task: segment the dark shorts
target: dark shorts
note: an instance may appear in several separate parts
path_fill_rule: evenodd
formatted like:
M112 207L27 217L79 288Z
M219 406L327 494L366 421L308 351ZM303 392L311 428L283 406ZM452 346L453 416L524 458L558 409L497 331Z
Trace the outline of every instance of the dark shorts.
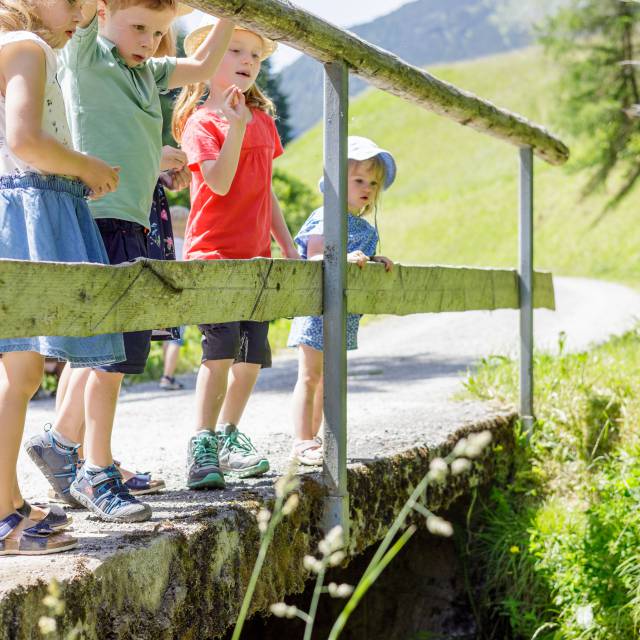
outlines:
M261 365L262 369L271 367L271 351L267 336L269 327L269 322L240 321L234 322L197 325L202 334L202 361L232 359L236 363L242 362Z
M110 263L114 265L132 261L138 258L148 256L147 241L147 232L145 228L137 223L115 219L95 219L104 243ZM112 365L94 367L100 371L130 374L138 374L144 371L150 348L151 330L140 331L123 333L126 360Z

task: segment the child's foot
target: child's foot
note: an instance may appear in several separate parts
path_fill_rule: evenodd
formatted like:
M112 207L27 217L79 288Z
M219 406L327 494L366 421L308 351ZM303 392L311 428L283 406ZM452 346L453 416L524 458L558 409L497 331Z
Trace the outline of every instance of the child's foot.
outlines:
M177 390L181 390L185 387L183 384L175 379L175 377L163 375L160 380L159 384L160 388L169 391Z
M256 477L265 474L269 469L269 463L267 459L259 455L255 447L247 436L238 430L235 425L228 423L223 425L224 431L217 432L219 447L219 459L220 467L223 473L234 475L240 478Z
M24 445L29 456L43 473L53 489L62 500L71 506L77 506L76 502L70 494L69 488L75 478L78 465L78 447L68 447L58 442L53 436L51 425L45 425L43 433L32 437Z
M153 494L158 493L166 488L166 483L162 478L153 479L150 472L133 472L126 469L121 466L120 462L114 460L115 465L121 473L124 484L133 496Z
M223 474L220 468L218 453L218 440L216 434L210 431L202 430L191 438L188 446L187 469L187 486L191 489L216 488L225 488L225 482Z
M315 438L311 440L296 440L294 443L292 453L292 459L300 464L312 466L323 464L323 452L321 444Z
M77 539L66 534L57 533L51 534L47 533L44 527L24 517L18 513L14 512L0 521L0 555L42 555L56 553L70 550L76 547L78 543Z
M78 471L76 479L70 487L70 492L73 497L102 520L113 522L141 522L150 519L152 514L151 507L139 501L129 493L122 481L122 476L114 464L94 473L86 469L84 464Z
M48 527L52 532L62 531L70 526L72 522L72 518L58 505L54 505L42 503L29 503L25 499L21 507L16 508L16 512L35 523L44 527Z

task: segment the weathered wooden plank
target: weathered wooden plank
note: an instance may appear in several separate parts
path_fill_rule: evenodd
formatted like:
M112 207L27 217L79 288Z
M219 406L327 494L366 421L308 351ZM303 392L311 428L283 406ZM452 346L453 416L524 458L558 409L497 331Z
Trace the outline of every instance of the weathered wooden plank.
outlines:
M344 60L353 72L377 87L460 123L518 146L531 146L537 155L551 164L563 164L569 158L569 150L565 144L542 127L520 116L492 104L437 78L421 69L405 62L393 54L375 46L285 1L279 0L187 0L188 4L209 13L230 18L243 25L257 30L274 39L292 46L323 62Z
M518 276L516 270L504 270L463 267L395 265L392 273L386 273L382 265L368 265L362 270L351 264L348 276L348 311L354 313L363 313L405 315L413 313L465 311L470 310L493 310L503 308L517 309L519 305ZM535 272L534 287L534 306L555 309L552 274L544 272Z
M174 325L237 320L269 320L281 317L319 314L322 310L322 263L318 261L257 260L172 262L140 260L132 264L113 266L46 263L0 260L0 338L40 335L65 335L80 336L126 330L137 330ZM352 312L402 315L421 312L461 311L475 309L518 308L518 284L516 271L458 267L397 265L389 275L380 264L370 264L361 270L355 265L348 265L348 310ZM534 306L553 308L554 303L551 273L535 273Z

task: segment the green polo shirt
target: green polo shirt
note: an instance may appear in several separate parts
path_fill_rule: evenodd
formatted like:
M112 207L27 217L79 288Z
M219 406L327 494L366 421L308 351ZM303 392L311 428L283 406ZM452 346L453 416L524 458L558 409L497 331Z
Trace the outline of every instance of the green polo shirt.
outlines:
M120 167L120 182L116 191L89 204L95 218L114 218L132 221L149 228L149 215L154 188L159 174L162 142L162 115L159 92L165 89L176 64L175 58L153 58L136 67L128 67L118 53L115 44L98 33L97 17L85 29L77 29L73 38L62 51L59 78L63 91L74 147L83 152L96 156L112 165Z

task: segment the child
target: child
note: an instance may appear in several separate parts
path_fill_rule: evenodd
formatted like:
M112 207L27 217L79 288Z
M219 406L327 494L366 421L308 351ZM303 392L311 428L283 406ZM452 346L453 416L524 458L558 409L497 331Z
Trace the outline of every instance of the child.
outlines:
M388 188L395 179L396 170L395 161L389 152L379 148L369 139L357 136L349 136L348 144L347 220L348 224L347 259L361 268L369 261L384 263L386 271L392 270L393 264L387 257L374 255L378 242L378 230L363 218L376 210L381 191ZM303 464L312 465L322 464L322 442L317 436L323 417L323 316L294 318L287 346L299 347L299 366L298 377L293 396L293 413L295 436L293 459ZM323 208L312 213L302 227L295 239L303 259L316 260L323 258ZM347 350L357 349L357 335L360 316L355 314L347 314Z
M0 258L22 260L108 263L104 245L84 199L91 192L95 198L115 190L119 180L117 170L97 158L73 151L60 88L56 80L57 61L53 48L63 47L72 35L81 18L80 5L68 0L48 0L36 3L25 0L4 0L0 5L0 205ZM0 537L0 555L26 555L45 554L68 550L77 546L77 539L58 533L70 523L63 511L43 505L29 505L23 500L17 484L16 463L28 402L39 386L46 355L69 360L73 366L107 365L125 358L121 333L87 338L47 337L0 339Z
M97 0L86 0L82 24L63 52L60 79L68 108L74 140L82 151L94 153L121 166L121 183L118 191L91 207L112 265L147 256L146 235L153 192L160 169L162 118L159 91L205 80L214 73L227 46L234 25L223 19L193 55L183 59L152 57L178 12L177 0ZM126 360L119 364L92 368L84 390L86 426L84 445L85 463L77 472L69 490L72 497L105 521L134 522L149 520L152 509L130 494L113 462L111 436L119 391L124 373L143 373L149 351L151 334L149 330L124 333ZM77 435L81 418L76 411L58 417L55 428L31 440L29 451L58 493L57 478L71 473L77 461Z
M218 70L209 83L209 96L198 110L205 85L184 89L174 110L174 136L187 154L192 175L191 190L191 210L186 229L184 259L242 259L270 256L271 233L287 258L299 258L271 185L272 160L283 152L271 113L273 106L255 84L261 62L275 51L275 43L253 32L235 27L231 42ZM196 385L196 432L189 441L186 482L191 489L225 487L223 473L232 473L242 477L261 475L269 469L269 462L258 453L248 438L238 431L237 427L261 367L271 366L267 322L244 321L201 325L203 354ZM211 27L200 27L185 39L185 52L193 51Z

